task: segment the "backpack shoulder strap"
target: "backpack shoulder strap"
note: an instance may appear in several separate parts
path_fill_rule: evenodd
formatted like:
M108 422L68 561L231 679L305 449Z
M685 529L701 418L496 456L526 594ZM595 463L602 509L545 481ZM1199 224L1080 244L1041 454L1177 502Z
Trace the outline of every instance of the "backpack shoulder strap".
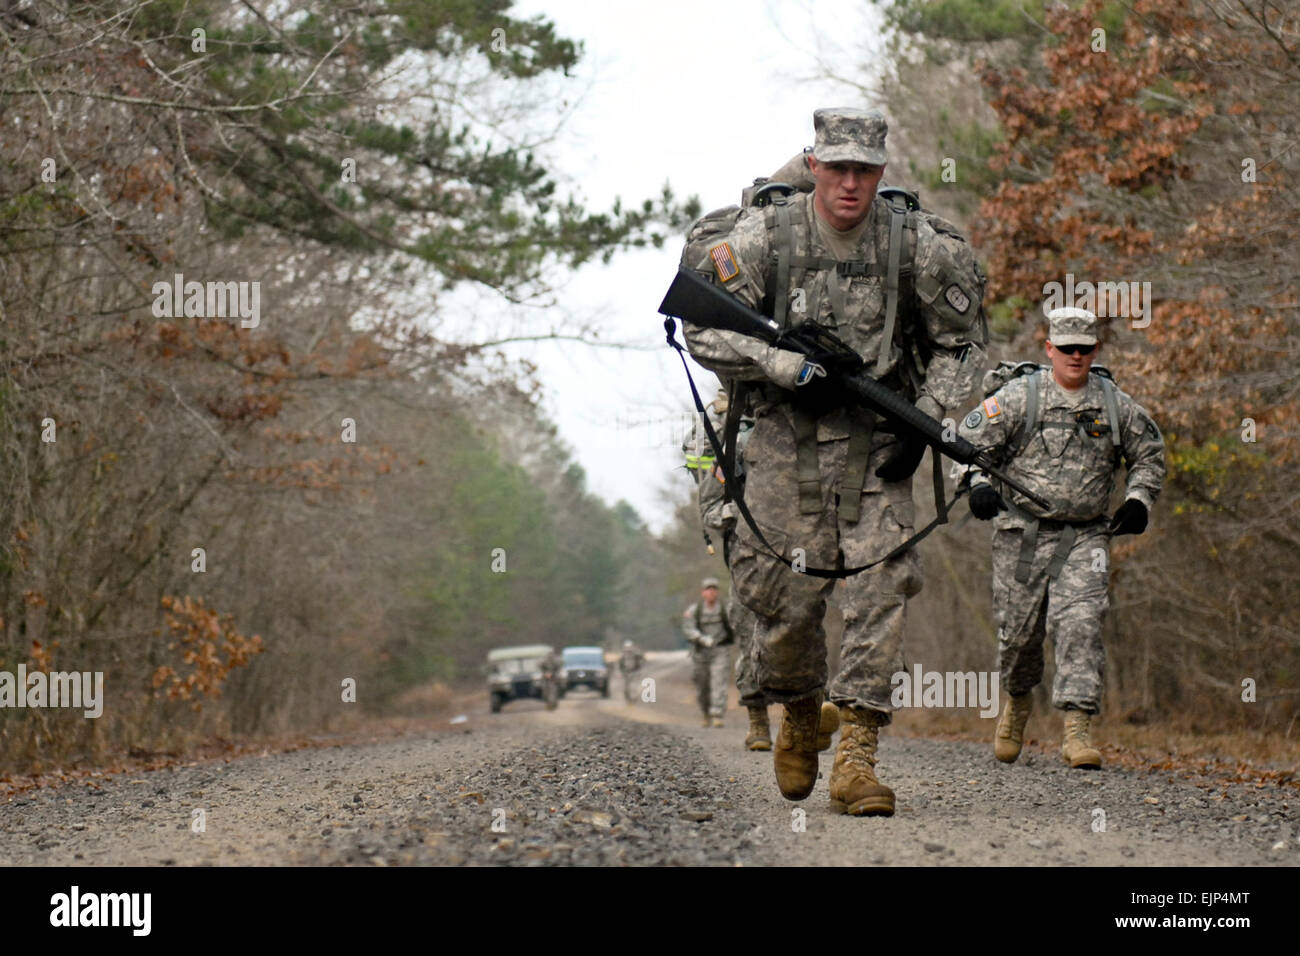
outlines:
M1026 413L1024 425L1021 437L1013 453L1013 457L1020 454L1030 442L1037 429L1040 413L1040 394L1042 370L1041 367L1025 375L1027 393L1026 398Z
M1107 414L1110 421L1112 445L1118 452L1122 445L1119 426L1118 404L1116 396L1116 387L1108 375L1099 375L1102 386Z
M885 298L885 323L875 373L879 377L887 373L897 315L899 294L899 283L903 254L903 228L907 213L905 205L887 199L890 215ZM911 264L909 255L908 267L910 272Z
M775 287L773 291L773 318L781 329L785 327L790 285L791 260L793 251L793 232L789 204L785 198L773 199L772 206L774 211L775 229L776 273Z

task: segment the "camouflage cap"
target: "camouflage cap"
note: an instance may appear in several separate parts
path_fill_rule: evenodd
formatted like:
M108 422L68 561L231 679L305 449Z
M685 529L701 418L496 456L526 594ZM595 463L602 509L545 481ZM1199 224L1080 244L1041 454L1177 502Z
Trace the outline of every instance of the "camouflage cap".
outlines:
M823 108L814 111L815 144L813 150L813 157L821 163L852 162L874 165L884 165L887 161L886 147L887 123L883 114L877 110L868 111L851 108Z
M720 586L718 578L714 577L707 577L702 580L701 588L706 589L711 587L716 589Z
M1092 312L1077 307L1064 307L1051 310L1048 314L1049 331L1048 339L1054 346L1075 345L1095 345L1097 341L1098 319Z

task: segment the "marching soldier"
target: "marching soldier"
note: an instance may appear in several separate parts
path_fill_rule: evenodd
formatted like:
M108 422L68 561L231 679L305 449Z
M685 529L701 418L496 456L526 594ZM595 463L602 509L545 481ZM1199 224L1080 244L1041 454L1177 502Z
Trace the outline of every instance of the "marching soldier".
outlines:
M623 679L625 700L628 705L635 704L637 687L637 674L644 665L645 659L643 652L630 640L624 640L618 666Z
M916 436L895 434L866 410L846 402L820 364L835 359L778 348L739 333L683 324L692 357L725 380L745 381L754 392L755 425L746 450L746 502L777 555L764 546L747 523L738 526L732 570L737 596L759 619L751 657L756 681L768 699L784 704L784 717L773 751L778 788L789 800L805 799L818 777L818 733L824 695L837 706L842 732L829 783L832 809L857 815L894 813L894 792L876 778L878 731L892 719L891 675L902 669L905 602L921 588L920 562L908 549L844 582L841 669L829 687L822 620L832 581L799 573L784 562L806 561L806 567L856 566L884 558L911 537L914 523L911 480L926 447ZM741 211L732 230L696 252L689 238L683 262L785 329L816 319L849 344L873 376L936 419L965 401L982 366L986 333L982 305L984 279L965 240L946 222L876 191L886 166L886 121L878 111L823 109L814 112L815 143L807 164L814 190Z
M684 614L683 623L685 634L691 646L691 654L694 667L693 676L705 727L723 727L727 693L727 683L731 668L731 654L736 636L720 598L718 578L708 577L702 581L701 600L691 605Z
M734 503L724 500L724 477L699 418L683 444L686 465L697 481L699 511L710 553L714 553L710 531L721 539L724 558L730 561L737 520ZM756 622L752 613L737 600L733 585L727 606L727 616L735 631L738 649L734 675L742 706L746 707L749 718L749 728L744 744L747 749L755 751L771 750L770 728L767 702L754 680L750 657L750 646ZM719 388L717 396L707 409L716 435L722 436L729 405L726 391ZM735 439L736 445L735 466L737 480L743 475L743 450L753 423L752 418L742 414Z
M1101 708L1104 656L1102 626L1108 606L1109 548L1112 536L1143 533L1167 472L1161 432L1144 408L1117 387L1103 368L1092 366L1099 349L1096 315L1083 309L1065 308L1049 312L1048 369L1025 363L1010 370L1007 363L990 373L985 385L1009 378L963 420L959 432L1015 477L1054 504L1048 511L977 471L967 472L971 481L970 510L980 520L993 520L993 599L998 631L1001 685L1010 695L995 730L995 755L1000 762L1015 762L1021 751L1025 724L1031 712L1031 691L1043 678L1045 636L1054 642L1056 671L1052 692L1053 707L1065 711L1062 756L1072 768L1099 768L1102 756L1091 739L1091 721ZM1125 501L1110 519L1106 513L1121 462L1127 467Z

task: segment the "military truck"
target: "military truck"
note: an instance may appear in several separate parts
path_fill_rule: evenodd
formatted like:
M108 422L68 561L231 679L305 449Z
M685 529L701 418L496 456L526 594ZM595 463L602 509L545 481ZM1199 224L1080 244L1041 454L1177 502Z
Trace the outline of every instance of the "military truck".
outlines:
M486 669L488 677L491 711L499 714L504 704L512 700L532 698L542 700L553 710L561 690L558 679L546 680L543 675L542 661L555 653L553 646L541 644L499 648L488 652Z

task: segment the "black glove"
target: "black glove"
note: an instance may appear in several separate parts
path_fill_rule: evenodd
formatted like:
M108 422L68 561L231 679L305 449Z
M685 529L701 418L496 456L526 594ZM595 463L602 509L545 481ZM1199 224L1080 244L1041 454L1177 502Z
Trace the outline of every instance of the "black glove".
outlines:
M896 451L876 470L875 475L888 482L896 482L909 479L919 466L927 445L920 438L909 436L901 438Z
M971 490L969 498L969 506L971 514L979 520L991 520L1002 510L1006 510L1006 506L1003 500L996 490L990 485L985 483L976 484Z
M854 375L863 369L865 364L862 358L856 354L827 350L813 350L805 354L806 360L822 367L832 374L843 375Z
M1111 519L1109 530L1112 535L1140 534L1145 531L1148 521L1148 510L1142 502L1136 499L1128 499L1120 507Z
M794 391L793 403L812 418L817 419L844 405L846 401L844 393L837 382L828 377L826 368L809 358L801 369Z

